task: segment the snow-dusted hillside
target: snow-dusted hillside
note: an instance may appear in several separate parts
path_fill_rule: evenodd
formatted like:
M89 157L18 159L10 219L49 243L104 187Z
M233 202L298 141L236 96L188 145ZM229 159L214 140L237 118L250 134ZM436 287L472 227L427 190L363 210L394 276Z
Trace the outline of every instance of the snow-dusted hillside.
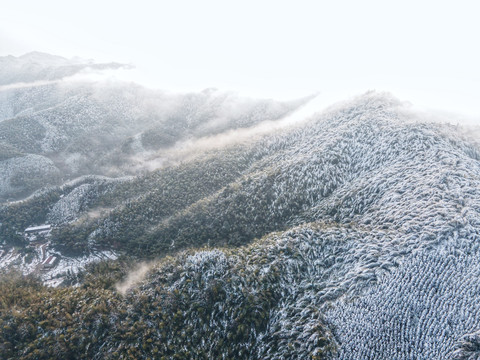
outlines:
M0 161L0 187L2 190L2 195L1 199L15 198L19 196L25 196L30 192L46 185L58 182L61 175L59 170L49 158L39 155L30 154L23 156L15 157Z
M480 167L478 150L456 133L457 127L419 122L390 99L375 95L368 95L318 118L296 134L286 151L276 153L277 161L268 161L270 171L280 168L271 186L275 189L270 210L274 214L293 207L281 199L303 194L303 208L312 206L294 221L315 220L280 235L271 236L255 244L243 261L249 271L257 273L258 280L274 271L277 277L274 282L282 289L274 307L269 310L269 320L264 331L256 334L250 345L256 350L249 358L308 358L315 355L343 359L426 359L475 358L479 356L476 334L480 330L478 276L480 249L478 245L480 230ZM235 281L222 268L223 260L209 270L217 281ZM324 345L328 338L335 350L329 355ZM266 252L267 263L258 260L258 252ZM189 287L182 282L189 278L186 274L184 280L175 280L183 290ZM228 328L228 316L225 323L214 328ZM296 161L289 162L287 154L293 154ZM311 331L321 323L322 332ZM148 281L144 286L146 292L150 285Z
M289 103L249 100L210 90L198 94L168 95L133 86L115 85L58 84L5 92L0 108L6 116L0 124L3 176L0 181L5 195L13 192L12 178L42 170L38 188L55 182L23 200L4 204L0 209L1 261L26 273L39 273L46 284L58 285L63 278L80 286L52 289L35 283L31 302L0 314L7 327L0 335L4 341L6 358L69 356L75 347L84 358L156 357L270 359L474 359L480 357L480 285L480 151L475 134L462 127L434 122L387 94L371 92L332 107L309 118L273 129L267 128L302 105L306 99ZM48 238L33 239L27 227L51 226ZM66 182L68 175L90 173L125 175L121 177L85 176ZM85 268L86 262L111 259L74 277L71 273ZM149 259L149 263L129 273L122 266ZM52 268L46 261L46 252L59 258ZM44 316L54 303L55 318Z
M114 176L132 175L145 170L144 162L154 154L157 159L162 159L162 153L176 144L240 128L252 126L266 120L278 120L305 103L309 98L288 102L242 98L230 93L209 89L200 93L182 94L170 94L151 90L129 83L110 81L79 81L66 76L82 70L92 69L117 68L119 64L99 64L66 59L46 54L33 53L20 57L0 57L0 84L23 81L28 83L0 86L0 161L11 153L38 155L48 158L60 171L60 180L64 182L83 175L92 174ZM0 202L10 198L18 199L45 185L57 185L57 178L43 178L42 183L35 187L16 181L15 191L11 190L14 179L4 175L5 180L0 189ZM148 168L156 167L155 162L149 162ZM14 165L21 169L23 162Z

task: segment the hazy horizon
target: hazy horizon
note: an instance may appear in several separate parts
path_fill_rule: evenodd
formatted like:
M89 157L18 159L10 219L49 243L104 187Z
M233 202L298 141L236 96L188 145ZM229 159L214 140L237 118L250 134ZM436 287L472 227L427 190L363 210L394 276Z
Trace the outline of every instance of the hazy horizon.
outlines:
M476 118L480 117L480 106L476 98L480 87L480 53L475 44L480 25L475 18L479 8L472 0L453 3L428 1L420 3L409 1L391 5L378 1L363 2L345 1L329 4L310 1L290 2L244 2L232 4L213 0L200 3L189 1L153 4L147 1L121 2L105 1L98 3L89 0L80 4L65 3L57 0L40 2L25 0L8 3L0 16L0 56L12 55L18 56L31 51L41 51L70 58L76 56L94 59L101 62L114 61L136 65L125 77L150 87L175 91L198 91L210 87L235 91L246 96L290 99L320 93L332 98L344 98L370 90L387 91L418 106L459 113Z

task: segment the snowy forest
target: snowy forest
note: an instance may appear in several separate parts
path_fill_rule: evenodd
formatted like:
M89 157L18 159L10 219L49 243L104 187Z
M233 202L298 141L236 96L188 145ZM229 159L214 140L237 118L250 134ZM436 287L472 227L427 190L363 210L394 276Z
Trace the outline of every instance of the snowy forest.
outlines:
M87 69L119 69L124 64L83 62L42 53L32 53L19 57L0 57L0 359L475 359L480 358L480 232L480 140L478 129L450 123L415 110L389 93L370 91L305 115L304 111L315 97L286 101L247 98L215 89L194 93L168 93L125 82L79 80L73 76Z

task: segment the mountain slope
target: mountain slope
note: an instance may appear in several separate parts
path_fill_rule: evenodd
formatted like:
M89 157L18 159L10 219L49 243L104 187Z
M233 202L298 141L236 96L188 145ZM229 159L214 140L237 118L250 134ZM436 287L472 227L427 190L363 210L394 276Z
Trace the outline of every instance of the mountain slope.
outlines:
M102 81L88 82L64 80L50 82L46 84L30 84L0 88L0 168L5 175L0 191L0 201L21 199L43 187L28 180L28 165L23 157L33 154L48 171L42 174L42 185L57 185L80 176L93 174L114 177L134 175L146 170L144 161L153 155L161 163L162 153L178 144L240 128L250 127L266 120L277 121L307 102L310 98L287 102L241 98L233 94L210 90L195 94L167 94L127 83ZM160 166L149 163L147 168ZM31 58L27 57L25 63L31 63Z
M303 125L251 144L236 146L221 151L198 156L179 166L173 165L152 174L126 182L111 193L103 195L92 205L110 209L100 218L58 229L58 236L54 236L59 245L74 235L76 243L96 241L98 245L106 245L155 255L189 246L191 242L214 245L243 244L272 231L285 230L291 226L319 220L375 226L402 231L407 234L417 230L419 221L429 224L439 207L446 224L457 221L456 189L449 189L443 183L437 184L439 176L467 177L474 178L477 165L478 152L475 147L447 133L449 127L415 123L402 119L401 111L393 112L399 105L375 95L365 97L338 112L333 112ZM463 173L453 175L450 167L458 163L464 166ZM423 212L416 210L421 204ZM394 215L388 212L397 209ZM358 114L351 111L356 107ZM433 232L433 225L428 225Z
M156 170L117 179L92 175L46 189L20 202L5 204L0 210L0 234L8 247L29 248L18 232L32 225L53 224L50 242L61 259L74 259L109 252L121 258L89 267L87 272L56 274L77 287L51 288L15 274L5 275L0 285L0 316L4 324L0 352L6 358L74 357L79 358L157 358L322 359L374 359L379 358L460 359L478 356L479 304L478 298L480 210L480 154L476 144L457 126L427 122L389 94L369 93L330 108L302 122L265 132L257 130L264 113L256 107L224 121L212 120L211 107L216 115L232 106L210 105L214 98L204 94L181 100L196 109L178 113L177 121L158 122L158 129L171 129L176 146L161 133L143 133L122 145L128 155L138 144L155 149L141 162L162 165ZM148 259L151 263L129 272L131 264ZM4 149L26 153L11 141ZM25 260L18 267L28 273Z

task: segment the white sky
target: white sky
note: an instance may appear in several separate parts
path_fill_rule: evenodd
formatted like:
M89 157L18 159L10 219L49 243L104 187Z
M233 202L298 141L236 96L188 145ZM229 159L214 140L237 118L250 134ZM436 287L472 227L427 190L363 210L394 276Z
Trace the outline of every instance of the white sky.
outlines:
M480 119L480 1L365 0L295 1L229 0L112 1L96 0L69 1L65 0L1 0L0 19L0 55L17 55L36 50L68 57L78 56L97 60L133 63L137 68L132 76L148 85L168 90L199 90L210 87L237 91L245 95L279 98L292 98L319 92L331 98L341 98L373 89L389 91L398 97L422 106L463 113Z

